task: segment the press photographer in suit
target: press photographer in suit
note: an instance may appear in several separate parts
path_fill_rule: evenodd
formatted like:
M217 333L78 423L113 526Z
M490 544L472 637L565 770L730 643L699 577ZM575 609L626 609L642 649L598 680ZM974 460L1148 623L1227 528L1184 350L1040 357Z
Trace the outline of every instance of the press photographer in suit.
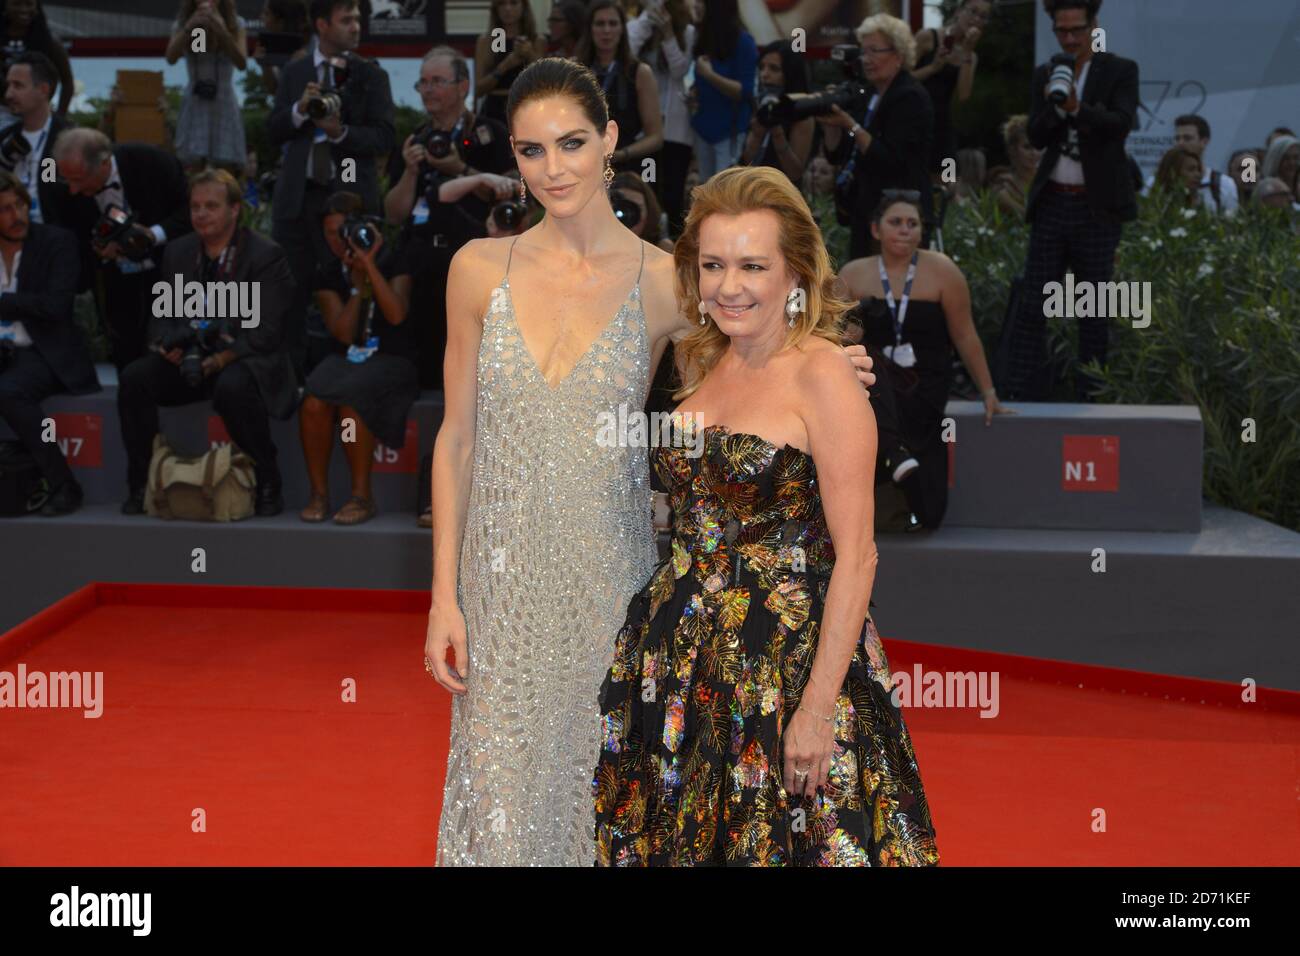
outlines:
M356 0L312 0L310 11L318 42L311 55L289 63L282 72L267 129L273 146L284 150L272 202L272 235L289 256L294 276L303 278L286 319L286 343L297 364L307 366L306 310L310 295L308 278L331 257L322 237L321 224L326 199L337 190L360 193L368 213L381 212L376 158L395 150L394 110L388 76L376 62L361 58L352 52L360 42L361 22ZM355 164L355 179L345 174Z
M205 296L208 315L198 318L156 316L151 302L150 351L129 365L120 375L118 411L128 462L128 498L121 508L124 514L144 513L144 496L153 441L159 429L158 406L183 405L210 397L235 445L254 458L257 483L255 514L268 517L283 510L281 478L267 415L285 419L292 415L298 402L298 378L281 342L283 317L296 285L285 252L271 240L238 225L243 195L238 182L226 170L208 169L193 176L189 209L195 232L167 244L162 269L163 280L170 288L175 282L226 283L254 292L255 318L213 316L213 297Z
M128 143L115 146L101 131L75 127L65 130L55 141L53 154L59 175L67 185L68 196L60 201L57 215L51 215L48 220L71 229L80 243L83 287L98 278L102 294L98 302L109 339L111 361L120 371L143 353L154 284L160 278L158 269L167 243L191 231L185 175L177 157L155 146Z
M437 46L425 55L416 86L429 119L389 156L388 172L390 187L383 203L387 221L402 225L401 243L412 273L422 278L413 288L410 312L418 339L420 387L442 390L442 370L446 341L446 279L453 255L471 239L486 236L485 222L500 194L509 199L517 185L505 181L504 174L515 165L506 127L497 120L475 114L464 106L469 86L469 73L466 61L453 47ZM458 185L474 186L454 202L441 202L438 195L443 184L459 180Z
M1126 138L1133 127L1139 100L1139 69L1134 61L1104 52L1094 52L1094 37L1101 0L1046 0L1061 51L1050 63L1038 66L1034 74L1028 132L1031 145L1044 151L1028 194L1025 216L1032 228L1024 273L1024 292L1011 334L1008 399L1047 400L1052 386L1046 348L1046 319L1043 308L1044 286L1063 280L1070 266L1077 282L1109 282L1123 223L1137 218L1135 183L1125 149ZM1106 317L1079 317L1079 363L1095 359L1105 364L1110 333ZM1076 399L1088 402L1095 386L1088 374L1076 371Z
M70 123L52 110L51 99L59 80L55 65L41 52L28 51L10 60L5 79L5 105L20 120L0 135L0 167L13 171L26 188L31 199L29 218L32 223L57 222L57 204L66 198L67 190L64 184L40 175L43 160L52 157L54 142Z
M73 320L73 299L79 274L75 239L70 233L57 227L28 222L29 193L11 172L0 170L0 418L4 419L36 461L52 492L40 513L50 517L75 511L82 503L83 493L56 442L43 441L41 400L58 393L87 394L100 390L86 346Z

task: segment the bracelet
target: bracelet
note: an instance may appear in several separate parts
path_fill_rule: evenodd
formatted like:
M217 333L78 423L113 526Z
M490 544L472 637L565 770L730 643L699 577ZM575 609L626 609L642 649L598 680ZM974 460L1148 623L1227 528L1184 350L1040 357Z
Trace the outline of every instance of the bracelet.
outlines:
M991 388L981 391L981 397L986 398L991 395L996 396L996 387L989 387Z
M824 717L808 708L801 703L800 708L808 711L812 715L826 722L830 722L834 719L834 714Z

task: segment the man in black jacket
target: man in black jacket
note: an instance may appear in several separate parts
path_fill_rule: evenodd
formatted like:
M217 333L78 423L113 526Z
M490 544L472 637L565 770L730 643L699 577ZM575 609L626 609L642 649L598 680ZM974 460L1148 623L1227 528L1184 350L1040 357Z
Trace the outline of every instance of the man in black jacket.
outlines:
M40 513L51 517L75 511L82 503L83 494L56 441L46 440L41 400L57 393L87 394L100 389L86 346L73 321L73 299L77 283L78 267L75 237L59 227L29 223L29 193L11 172L0 171L0 415L35 459L52 492Z
M29 216L32 223L56 222L46 210L53 210L56 217L59 203L66 201L67 189L57 178L41 174L46 160L52 158L54 143L62 132L70 126L66 119L52 111L51 100L59 81L56 69L48 57L37 51L28 51L9 61L5 82L5 105L21 121L8 128L0 139L0 165L11 169L23 184L32 200ZM27 151L23 153L16 137L26 139Z
M311 0L311 15L318 42L311 55L289 63L282 71L267 129L272 145L284 151L272 201L272 236L288 253L294 275L302 279L286 320L286 343L297 362L305 367L307 342L305 319L314 269L331 258L322 238L321 223L326 199L337 190L359 192L369 213L381 212L376 159L395 148L394 110L388 76L378 64L352 53L360 41L361 25L356 0ZM338 96L338 109L321 109L323 93Z
M151 309L150 350L121 373L118 400L121 429L128 460L128 498L121 509L124 514L142 514L153 440L159 429L158 406L183 405L210 397L235 445L254 459L257 480L256 513L261 516L277 515L283 508L281 479L267 415L285 419L292 415L298 403L298 378L282 343L283 318L296 284L284 251L275 243L239 225L242 189L227 171L208 169L193 176L189 212L195 231L168 243ZM197 289L202 291L201 315L194 315L189 305Z
M109 339L111 359L119 371L144 352L152 287L159 277L158 266L167 243L190 231L187 186L183 169L175 156L157 147L141 144L114 144L100 131L73 127L60 134L53 150L59 174L67 184L69 197L52 221L72 230L81 244L83 281L89 286L97 268L104 295L99 305ZM103 215L114 208L134 216L134 223L123 235L106 242L91 241Z
M1067 265L1074 271L1075 285L1110 281L1122 224L1137 217L1135 186L1124 143L1134 125L1139 99L1139 71L1135 61L1093 50L1099 0L1049 0L1047 5L1061 49L1074 59L1074 87L1065 102L1057 106L1046 97L1051 64L1039 65L1034 74L1028 132L1032 145L1044 151L1027 199L1026 216L1032 227L1024 277L1024 291L1011 337L1008 397L1022 400L1045 400L1052 386L1046 351L1045 285L1064 281ZM1110 332L1106 316L1079 317L1079 361L1105 363ZM1096 384L1081 369L1076 374L1076 398L1089 401Z

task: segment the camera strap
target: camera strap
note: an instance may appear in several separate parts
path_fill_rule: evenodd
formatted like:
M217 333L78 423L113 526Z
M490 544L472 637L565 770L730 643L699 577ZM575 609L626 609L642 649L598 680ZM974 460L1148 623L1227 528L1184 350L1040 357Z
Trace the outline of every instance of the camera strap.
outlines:
M837 179L837 183L844 186L851 180L856 163L858 151L850 141L850 155ZM881 94L877 91L870 99L861 127L865 130L869 128L879 104Z

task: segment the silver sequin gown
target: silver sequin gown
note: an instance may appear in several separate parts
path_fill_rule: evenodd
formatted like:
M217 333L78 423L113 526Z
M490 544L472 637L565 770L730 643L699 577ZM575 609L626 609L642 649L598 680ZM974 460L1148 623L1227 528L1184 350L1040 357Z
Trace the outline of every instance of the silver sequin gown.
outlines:
M597 439L599 414L640 413L647 393L651 360L638 277L629 297L567 377L551 389L522 341L511 300L508 259L502 282L494 291L478 354L477 427L471 489L459 567L458 593L467 628L470 663L467 694L454 700L446 781L437 850L437 865L592 866L595 859L591 775L600 746L598 692L631 598L644 586L656 562L647 450L643 447L608 447Z

